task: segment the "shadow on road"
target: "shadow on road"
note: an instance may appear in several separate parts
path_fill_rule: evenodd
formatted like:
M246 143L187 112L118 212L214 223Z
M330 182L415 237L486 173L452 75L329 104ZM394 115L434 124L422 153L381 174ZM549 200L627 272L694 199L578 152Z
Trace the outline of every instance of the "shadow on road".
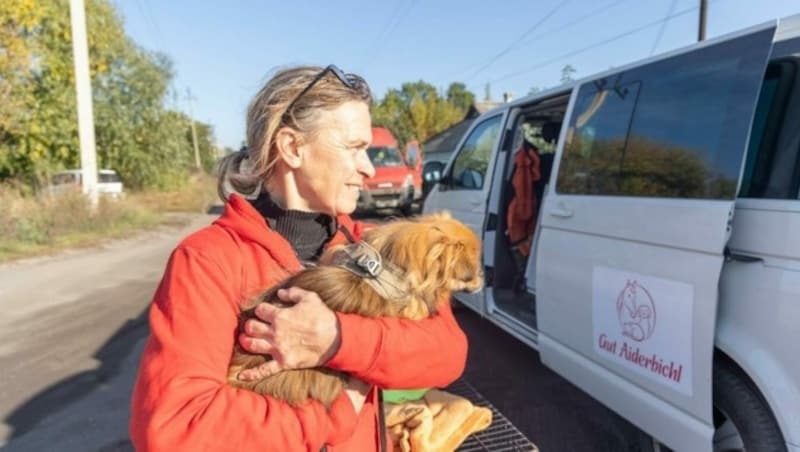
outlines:
M10 442L37 427L44 418L61 410L99 388L107 387L110 380L120 374L122 363L130 354L134 346L148 334L147 319L148 308L134 318L127 320L92 356L101 363L97 369L79 373L57 382L28 400L13 411L4 421L13 429L7 441ZM120 441L119 446L112 444L100 449L104 451L117 450L126 450L125 441ZM101 418L105 414L101 411L93 414ZM62 359L71 359L68 355ZM106 301L113 302L113 297Z

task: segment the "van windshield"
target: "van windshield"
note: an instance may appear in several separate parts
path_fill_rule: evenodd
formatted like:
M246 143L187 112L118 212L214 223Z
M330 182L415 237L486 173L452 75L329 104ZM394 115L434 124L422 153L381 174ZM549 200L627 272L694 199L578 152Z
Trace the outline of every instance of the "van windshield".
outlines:
M99 173L98 176L98 182L103 183L112 183L121 182L121 180L117 174L115 173Z
M389 147L370 147L367 151L369 157L374 167L399 167L404 165L402 158L397 149Z

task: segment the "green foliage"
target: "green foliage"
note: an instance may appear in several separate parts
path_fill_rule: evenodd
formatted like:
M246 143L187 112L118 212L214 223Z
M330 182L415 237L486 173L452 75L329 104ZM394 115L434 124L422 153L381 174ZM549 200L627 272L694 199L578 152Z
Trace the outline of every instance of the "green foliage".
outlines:
M455 123L463 119L475 98L474 94L468 91L463 83L452 83L447 90L445 96L440 95L434 86L424 81L403 83L400 89L390 89L381 100L373 105L373 121L375 125L389 128L397 138L401 146L413 139L423 142L432 136L446 129Z
M67 191L54 195L42 194L38 196L22 195L18 187L11 184L0 184L0 204L4 209L4 215L0 215L0 262L17 258L49 253L66 248L94 244L105 239L130 235L141 229L163 223L176 224L185 221L188 217L177 212L205 212L216 200L216 187L210 175L201 174L189 176L189 183L177 190L171 191L146 190L129 194L119 200L101 196L97 206L92 209L87 198L78 191Z
M0 200L7 211L0 221L0 262L11 258L28 256L78 244L96 242L99 237L109 237L131 232L143 227L154 225L161 220L156 212L145 209L136 203L127 201L115 201L102 196L96 209L89 206L88 199L77 191L63 194L57 197L21 197L0 187Z
M60 169L80 167L80 158L69 6L66 0L9 0L0 6L0 125L0 180L17 179L35 186L45 182L49 174ZM139 47L125 35L121 18L110 0L86 0L86 12L98 166L116 169L127 186L133 188L174 188L185 184L195 162L189 129L189 117L164 107L165 101L173 75L171 63L165 55L149 52ZM198 124L201 158L205 167L210 168L217 154L210 125Z

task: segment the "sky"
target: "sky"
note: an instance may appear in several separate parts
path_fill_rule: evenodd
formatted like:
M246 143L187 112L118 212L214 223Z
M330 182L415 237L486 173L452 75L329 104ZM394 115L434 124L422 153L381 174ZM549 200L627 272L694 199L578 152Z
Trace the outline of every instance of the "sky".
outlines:
M488 88L491 100L500 100L507 91L515 98L523 97L532 87L543 88L559 85L562 68L569 63L575 70L575 79L693 44L697 39L700 0L511 0L496 1L452 0L355 0L324 1L304 0L285 1L255 0L112 0L121 12L127 34L143 48L170 56L175 70L174 88L181 93L176 107L213 126L218 146L238 148L244 140L245 115L248 102L276 69L298 64L326 65L331 63L365 78L377 99L406 82L423 80L444 91L451 82L462 82L482 101ZM712 38L800 12L800 0L708 0L706 38Z

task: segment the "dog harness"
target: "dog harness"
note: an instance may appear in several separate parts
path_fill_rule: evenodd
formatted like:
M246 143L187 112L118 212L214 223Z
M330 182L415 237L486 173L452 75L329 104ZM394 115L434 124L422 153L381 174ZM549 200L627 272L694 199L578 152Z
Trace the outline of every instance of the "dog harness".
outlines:
M345 269L362 278L383 298L393 302L404 303L408 300L409 289L408 284L405 280L405 272L391 262L385 261L377 250L365 242L361 241L347 245L333 253L332 264Z

